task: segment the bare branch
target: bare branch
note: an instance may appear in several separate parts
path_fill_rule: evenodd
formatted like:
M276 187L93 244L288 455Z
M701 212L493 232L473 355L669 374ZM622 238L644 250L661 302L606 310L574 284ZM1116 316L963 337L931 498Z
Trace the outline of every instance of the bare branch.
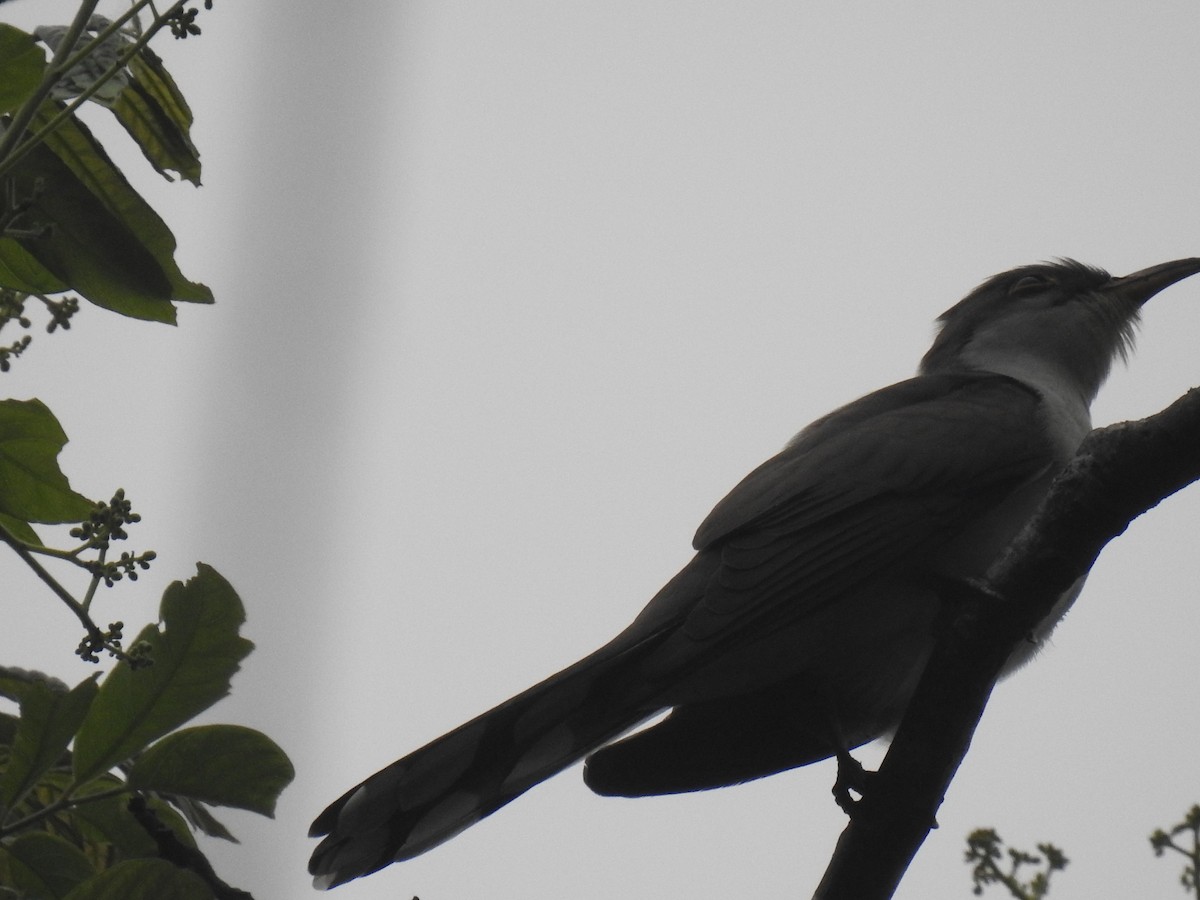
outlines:
M1088 570L1104 546L1127 528L1130 522L1168 496L1200 478L1200 391L1197 387L1157 415L1096 430L1087 437L1071 465L1058 477L1040 510L989 574L988 584L980 591L967 590L937 643L913 699L880 770L843 833L813 900L869 900L890 898L929 831L949 785L962 760L1001 669L1013 649L1047 615L1061 593Z

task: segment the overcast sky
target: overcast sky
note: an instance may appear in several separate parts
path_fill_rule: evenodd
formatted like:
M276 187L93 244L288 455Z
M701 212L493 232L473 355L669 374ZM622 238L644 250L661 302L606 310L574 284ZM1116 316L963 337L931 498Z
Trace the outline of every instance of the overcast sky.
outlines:
M67 335L40 338L5 378L8 396L45 399L73 438L63 462L78 489L97 497L123 485L146 519L133 541L160 554L144 581L104 598L100 618L150 619L162 589L204 559L232 581L249 609L245 634L259 646L208 719L260 727L290 752L299 772L273 824L237 812L227 817L244 845L216 853L222 875L261 898L308 896L306 826L325 805L364 776L590 651L613 635L688 558L694 527L739 478L820 413L911 374L931 339L933 319L989 274L1026 262L1066 255L1121 273L1200 252L1200 7L1193 0L809 3L220 1L200 18L204 36L158 47L194 107L205 188L137 181L176 230L185 274L214 288L217 306L182 308L178 329L129 321L88 307ZM900 898L969 897L964 834L986 824L1023 848L1051 839L1072 859L1054 897L1175 896L1180 864L1153 858L1146 837L1200 800L1195 686L1200 489L1151 512L1107 549L1049 651L999 688ZM340 900L421 896L422 900L803 897L814 889L845 819L829 797L834 766L825 763L731 790L634 801L595 798L572 769L430 854L337 890ZM1200 283L1193 279L1150 302L1133 364L1118 368L1093 409L1098 424L1152 414L1199 381ZM80 681L74 622L7 559L8 601L38 632L9 629L3 660ZM25 26L64 21L74 3L21 0L0 15Z

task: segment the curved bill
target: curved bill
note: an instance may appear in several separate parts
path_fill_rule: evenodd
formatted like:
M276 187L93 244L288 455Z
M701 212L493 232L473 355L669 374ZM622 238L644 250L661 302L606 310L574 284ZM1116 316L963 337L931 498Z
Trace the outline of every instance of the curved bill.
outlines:
M1200 271L1200 258L1186 258L1156 265L1122 277L1114 278L1106 292L1111 292L1136 305L1140 306L1165 288Z

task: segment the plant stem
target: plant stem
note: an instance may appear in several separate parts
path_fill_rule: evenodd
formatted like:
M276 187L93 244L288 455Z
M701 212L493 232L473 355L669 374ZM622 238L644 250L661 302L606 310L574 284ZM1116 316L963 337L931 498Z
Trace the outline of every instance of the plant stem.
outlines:
M90 617L87 611L40 563L23 542L16 538L0 524L0 539L9 545L17 554L60 599L66 604L82 623L90 638L107 644L103 633Z
M70 56L72 50L87 26L99 0L83 0L75 17L54 54L42 80L33 93L15 114L6 131L0 138L0 159L5 159L23 135L36 111L62 75L59 65Z
M107 799L131 792L127 786L89 794L83 797L75 798L72 793L77 789L79 785L72 784L64 791L63 795L50 804L35 812L5 826L0 826L0 836L26 829L30 825L49 817L70 805L79 806L99 800Z
M62 64L58 62L60 53L56 53L39 88L21 107L9 128L0 138L0 175L6 173L102 87L128 64L166 24L169 18L185 4L186 0L178 0L154 20L144 33L116 58L114 62L83 91L26 140L17 145L21 135L28 128L45 98L60 78L104 40L116 31L142 8L149 4L149 0L142 0L124 15L106 28ZM73 36L69 33L59 47L60 52L66 47ZM94 7L100 0L86 0Z

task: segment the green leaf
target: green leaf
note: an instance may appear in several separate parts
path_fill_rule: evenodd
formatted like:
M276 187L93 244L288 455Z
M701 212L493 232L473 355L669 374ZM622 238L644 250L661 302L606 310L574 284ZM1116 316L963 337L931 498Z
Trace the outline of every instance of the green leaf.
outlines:
M34 37L10 25L0 23L0 114L11 112L23 103L34 91L42 79L46 64L46 56Z
M231 586L209 566L198 563L198 574L186 583L174 582L165 591L160 609L162 628L151 624L135 640L148 643L153 665L135 670L122 661L108 674L76 738L73 757L76 777L85 781L140 752L151 742L184 723L229 693L229 680L254 645L238 635L245 616L243 605Z
M24 293L47 294L62 292L68 290L69 286L51 273L32 256L14 238L0 238L0 286Z
M21 541L36 546L42 546L43 542L31 526L26 522L0 512L0 526L7 530L9 534Z
M43 672L16 667L0 666L0 696L5 697L19 703L28 691L32 690L35 685L42 684L48 685L52 689L65 694L69 689L65 683L58 679Z
M87 128L76 117L70 117L46 138L46 146L54 152L104 205L131 231L154 258L169 282L171 299L178 301L213 303L212 293L205 285L189 281L183 276L174 260L176 245L174 236L163 220L131 186ZM35 118L35 127L41 127L61 108L61 104L43 104Z
M295 771L285 753L263 733L246 727L231 725L209 725L185 729L166 736L137 758L128 774L128 782L133 788L183 796L210 804L244 809L272 817L278 796L294 777Z
M2 884L17 889L18 895L59 900L72 894L74 888L94 875L94 869L82 851L63 838L44 832L35 831L24 834L0 848L0 866L7 869Z
M8 235L37 265L31 266L10 249L10 242L0 242L0 282L18 289L46 288L47 282L63 284L99 306L139 319L175 323L176 313L172 300L212 303L212 293L206 286L186 280L175 262L176 239L164 222L132 187L84 125L72 116L62 122L12 168L10 175L15 196L25 209L8 228ZM44 127L63 106L47 101L34 117L34 128Z
M30 684L20 700L21 716L16 738L12 746L8 767L0 778L0 805L9 809L22 799L47 770L60 761L98 691L95 674L66 693L52 688L44 682Z
M140 859L121 862L80 884L62 900L213 900L213 892L197 875L160 859Z
M72 808L70 814L79 827L80 834L84 840L102 850L102 845L111 845L121 859L158 856L158 844L128 810L129 794L86 802ZM161 823L171 828L180 842L189 847L195 847L195 839L181 815L166 803L156 798L145 798L148 805ZM97 792L121 787L125 784L113 776L105 776L89 783L89 787L95 786Z
M15 739L17 728L20 720L15 716L10 715L6 713L0 713L0 746L9 747Z
M190 138L192 114L182 94L156 54L147 45L130 61L129 70L131 81L111 105L112 111L157 171L169 179L168 170L176 171L185 179L199 186L201 167L198 153Z
M97 305L135 318L174 323L175 309L171 302L171 284L158 262L119 214L108 207L60 157L45 144L36 146L14 166L11 176L18 202L26 208L13 225L26 231L17 235L10 226L9 235L48 272ZM111 182L123 179L113 167Z
M189 825L197 831L209 836L225 840L235 844L240 843L228 828L213 815L203 803L184 797L173 795L162 795L165 800L184 817Z
M0 404L0 513L27 522L58 523L83 521L89 516L94 504L71 488L67 479L58 467L57 456L67 441L66 435L50 410L38 400L2 400Z

